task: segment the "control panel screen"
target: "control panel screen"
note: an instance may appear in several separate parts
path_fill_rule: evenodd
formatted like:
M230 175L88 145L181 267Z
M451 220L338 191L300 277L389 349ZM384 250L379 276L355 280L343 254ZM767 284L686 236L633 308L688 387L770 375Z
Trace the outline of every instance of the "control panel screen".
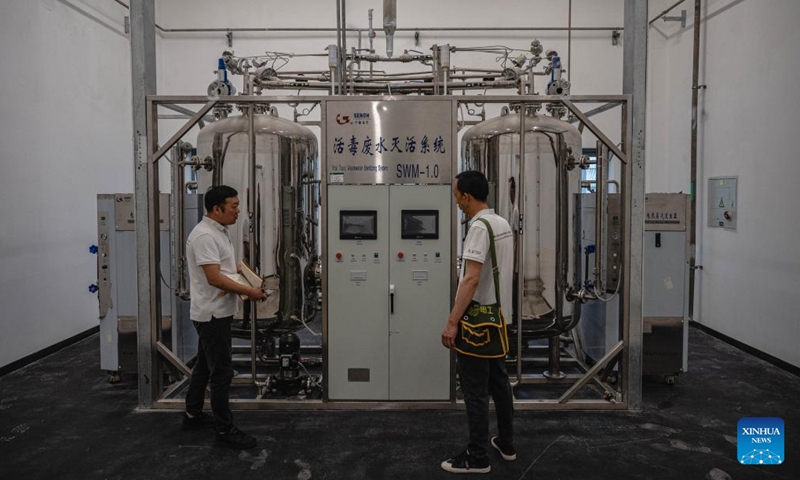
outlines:
M439 239L439 210L402 210L401 215L401 239Z
M351 210L349 211L342 210L340 213L340 239L345 240L377 239L377 211L360 210L356 211Z

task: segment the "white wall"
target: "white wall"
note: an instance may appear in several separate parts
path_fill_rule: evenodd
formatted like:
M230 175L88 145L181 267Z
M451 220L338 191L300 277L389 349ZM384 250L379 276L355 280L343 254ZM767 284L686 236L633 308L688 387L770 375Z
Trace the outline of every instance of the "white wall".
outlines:
M703 2L700 83L709 87L700 93L700 139L698 182L698 264L704 268L697 276L698 283L695 321L794 365L800 366L800 351L795 347L800 337L800 319L792 300L800 288L800 256L794 244L800 235L800 220L794 207L800 171L796 129L800 122L800 97L796 92L800 66L797 48L800 44L800 31L795 27L800 18L800 2L793 0L709 0ZM675 12L685 7L690 18L686 28L658 21L650 31L650 52L647 169L647 191L689 191L690 167L691 70L694 2L688 1ZM707 178L718 176L738 176L738 215L736 232L707 227ZM651 1L651 15L657 14L673 1Z
M4 65L0 72L0 113L0 224L0 367L98 325L97 299L86 287L96 281L96 258L87 250L96 240L96 193L133 191L131 104L129 45L121 24L126 10L114 2L103 0L7 0L0 3L0 56Z

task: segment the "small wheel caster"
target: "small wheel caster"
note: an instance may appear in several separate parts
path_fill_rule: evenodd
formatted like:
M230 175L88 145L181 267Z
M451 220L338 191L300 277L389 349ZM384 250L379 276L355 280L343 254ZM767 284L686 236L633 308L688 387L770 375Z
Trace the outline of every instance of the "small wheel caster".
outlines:
M675 375L665 375L664 378L665 383L668 385L674 385L676 380L676 379Z
M121 379L121 375L117 372L109 372L108 377L108 381L110 384L114 384L119 383Z

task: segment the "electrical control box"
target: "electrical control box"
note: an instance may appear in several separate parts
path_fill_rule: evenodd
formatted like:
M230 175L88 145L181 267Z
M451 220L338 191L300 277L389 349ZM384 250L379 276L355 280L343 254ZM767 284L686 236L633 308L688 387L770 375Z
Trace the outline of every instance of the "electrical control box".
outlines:
M737 200L737 191L738 177L713 177L708 179L708 226L722 228L729 230L736 230L738 201Z
M643 330L643 373L664 374L669 381L674 380L674 375L688 370L688 314L689 298L688 294L690 245L689 240L689 213L690 205L688 195L677 193L648 193L645 198L645 225L644 240L642 302Z
M441 345L441 333L450 311L452 194L450 185L331 185L329 189L327 270L328 274L328 398L338 400L448 400L450 393L450 352Z

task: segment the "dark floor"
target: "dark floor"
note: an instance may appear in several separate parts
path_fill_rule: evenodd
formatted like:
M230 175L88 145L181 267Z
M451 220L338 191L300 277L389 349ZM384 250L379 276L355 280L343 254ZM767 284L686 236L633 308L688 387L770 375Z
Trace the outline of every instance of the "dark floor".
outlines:
M464 412L409 411L341 412L260 411L235 413L238 426L258 437L259 447L247 452L211 448L211 432L181 432L178 412L136 411L136 378L123 378L122 384L110 385L98 366L99 348L96 335L0 379L0 479L198 479L416 479L455 478L439 469L439 463L465 446L466 424ZM690 372L681 376L673 387L657 379L645 379L642 412L518 412L516 419L518 460L509 464L493 454L491 473L484 478L513 479L799 479L800 470L800 379L693 328L690 333ZM777 416L785 420L785 464L777 466L747 466L736 463L736 425L740 418L750 416Z

